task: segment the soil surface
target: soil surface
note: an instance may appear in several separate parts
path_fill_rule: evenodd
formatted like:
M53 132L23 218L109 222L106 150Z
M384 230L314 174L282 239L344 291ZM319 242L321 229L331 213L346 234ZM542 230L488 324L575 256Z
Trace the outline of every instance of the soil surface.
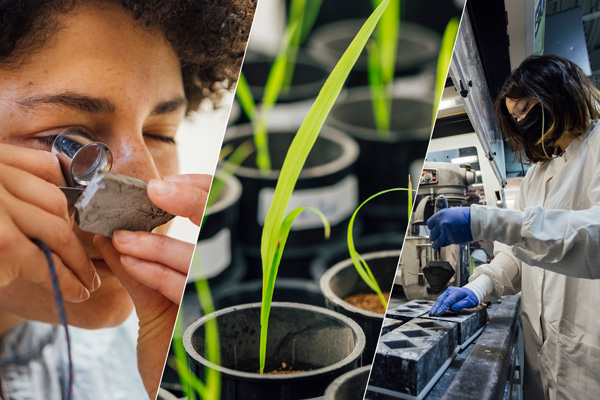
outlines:
M344 301L356 307L360 308L364 310L382 314L386 313L384 307L379 297L376 293L360 293L358 294L352 295L345 298ZM382 292L387 302L388 300L389 302L390 292Z
M303 372L308 371L306 370L294 370L292 366L285 364L287 363L283 363L280 367L275 370L269 372L265 372L264 374L273 375L278 375L291 374Z

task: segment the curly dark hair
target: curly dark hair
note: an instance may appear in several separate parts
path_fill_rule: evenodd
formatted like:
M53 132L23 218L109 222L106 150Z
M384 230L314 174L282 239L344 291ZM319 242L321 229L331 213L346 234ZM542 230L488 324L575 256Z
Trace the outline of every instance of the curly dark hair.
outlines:
M79 4L94 2L112 2L120 4L141 26L159 28L171 44L180 61L185 92L189 102L188 111L197 109L201 101L206 98L218 100L220 89L233 87L238 77L256 5L256 0L0 0L0 68L8 69L17 67L27 61L27 57L43 47L48 39L61 28L58 17L73 11Z
M515 156L519 161L531 163L546 160L547 158L541 146L541 139L536 143L528 142L518 131L514 121L509 113L505 103L506 98L517 100L524 98L536 99L540 104L551 116L552 124L546 128L543 139L549 154L558 146L557 141L564 135L571 137L576 137L587 131L592 120L600 119L599 105L600 101L600 93L591 81L576 64L563 57L557 55L529 56L518 68L514 70L504 84L494 103L494 109L496 118L503 134L515 152Z

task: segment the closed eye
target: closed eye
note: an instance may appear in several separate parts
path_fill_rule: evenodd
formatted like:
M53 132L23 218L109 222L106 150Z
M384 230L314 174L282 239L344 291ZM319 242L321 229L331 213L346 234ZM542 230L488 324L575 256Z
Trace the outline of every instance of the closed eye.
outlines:
M174 137L158 135L150 134L145 133L144 136L151 139L160 141L165 143L172 144L176 144L175 138Z
M50 136L36 137L36 141L37 140L42 144L46 146L51 147L54 142L54 141L58 135L52 135Z

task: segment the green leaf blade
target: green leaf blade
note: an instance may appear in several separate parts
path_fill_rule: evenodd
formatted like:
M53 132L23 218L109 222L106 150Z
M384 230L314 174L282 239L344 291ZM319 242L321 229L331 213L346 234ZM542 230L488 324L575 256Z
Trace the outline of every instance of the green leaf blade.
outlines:
M275 283L283 251L293 223L300 213L306 210L310 210L316 213L320 218L324 226L325 232L325 237L329 239L330 231L330 225L324 214L319 210L313 207L300 207L291 211L284 220L281 226L279 239L273 263L267 271L263 271L263 296L261 302L261 329L260 352L260 373L263 374L266 361L266 350L267 340L268 320L270 313Z
M375 279L375 278L367 263L358 252L355 247L353 236L354 222L361 208L375 198L387 193L397 191L405 191L412 192L412 188L394 188L381 191L371 196L361 203L357 209L354 212L350 219L347 231L347 242L350 256L353 262L354 267L359 275L363 280L378 296L382 302L383 306L387 309L387 303L379 286Z
M300 127L289 148L277 182L272 203L266 215L261 240L261 253L263 273L271 276L263 276L263 307L268 311L261 315L261 328L260 361L264 360L266 352L266 333L268 329L268 312L270 312L270 295L264 291L276 278L275 272L281 259L280 250L280 236L286 210L300 173L324 123L347 78L390 0L383 0L380 5L367 20L339 61L323 86L316 99ZM264 366L261 363L261 372Z

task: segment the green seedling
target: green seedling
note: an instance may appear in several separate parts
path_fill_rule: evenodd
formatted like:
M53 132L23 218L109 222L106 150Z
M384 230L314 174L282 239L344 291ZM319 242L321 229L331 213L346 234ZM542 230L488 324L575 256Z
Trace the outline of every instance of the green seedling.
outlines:
M318 15L323 0L291 0L288 16L288 22L297 22L300 28L296 30L290 39L290 43L287 56L287 62L283 87L286 92L289 90L292 80L298 51L306 39L314 24Z
M362 207L373 199L386 193L398 191L408 191L409 211L409 220L412 207L412 192L413 192L409 177L409 188L395 188L381 191L371 196L359 205L359 206L354 212L349 222L347 233L347 241L349 253L356 271L363 280L378 296L385 310L387 307L387 302L373 274L366 261L357 251L354 244L353 233L355 219L359 211Z
M435 106L433 110L432 125L434 125L437 114L437 112L446 80L451 59L459 27L460 21L459 17L455 17L450 20L445 29L442 40L441 48L438 57L435 90Z
M236 87L236 94L235 94L239 101L242 109L250 121L254 121L256 117L255 112L256 114L257 107L249 85L243 73L240 73Z
M287 28L282 47L273 64L270 71L266 82L260 109L257 108L245 76L241 73L236 92L242 108L252 123L254 134L254 140L257 154L256 159L257 166L261 172L267 172L271 170L271 164L268 146L267 127L267 123L269 115L277 100L282 90L287 61L287 56L291 38L299 27L296 23Z
M347 78L390 0L384 0L367 20L337 64L325 83L291 143L284 161L276 186L272 203L266 216L261 239L261 253L263 276L263 289L261 307L260 373L264 372L266 353L268 324L275 282L282 254L292 222L303 209L297 209L291 212L286 216L286 210L300 173L325 121Z
M281 48L272 65L266 82L262 100L258 108L247 81L242 72L239 80L236 95L240 101L241 107L253 125L255 146L257 154L256 161L258 169L262 172L267 172L271 170L271 160L268 147L267 125L268 117L283 90L289 88L292 78L298 50L306 38L313 26L318 14L322 0L292 0L289 13L288 24Z
M382 137L389 137L391 115L392 111L392 95L391 91L395 72L396 60L400 22L400 11L401 5L400 0L391 0L376 29L375 38L368 46L368 78L372 101L373 113L378 135ZM381 2L381 0L373 0L373 5L375 9Z
M174 360L170 360L169 364L177 371L186 396L188 400L195 400L197 394L204 400L220 400L221 392L221 375L219 371L208 367L205 368L206 382L203 382L189 371L186 355L182 340L183 332L181 309L177 318L172 344L175 356ZM216 365L220 365L220 346L218 326L215 318L206 321L204 326L205 330L205 358L210 362ZM199 279L195 284L199 302L202 309L203 315L208 315L214 312L214 306L207 279Z

